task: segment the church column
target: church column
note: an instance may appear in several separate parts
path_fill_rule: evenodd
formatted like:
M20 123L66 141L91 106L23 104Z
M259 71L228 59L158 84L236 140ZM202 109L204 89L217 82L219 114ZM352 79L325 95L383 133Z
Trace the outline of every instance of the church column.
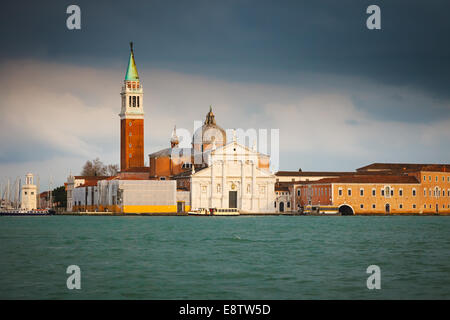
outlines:
M210 199L209 204L210 202L210 208L213 208L213 204L214 190L214 161L212 161L211 164L211 186Z
M256 198L256 165L254 161L252 161L252 187L251 204L251 208L253 211L257 210L255 200L256 202L255 196Z
M229 207L225 204L225 200L226 184L226 170L225 165L226 167L226 161L224 160L222 160L222 208L226 208Z

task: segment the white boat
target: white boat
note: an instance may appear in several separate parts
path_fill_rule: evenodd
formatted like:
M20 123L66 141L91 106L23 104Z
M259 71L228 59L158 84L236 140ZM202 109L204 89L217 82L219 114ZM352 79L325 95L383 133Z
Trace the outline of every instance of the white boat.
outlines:
M234 208L218 208L213 210L213 215L220 216L236 216L240 215L238 209Z
M188 212L188 215L207 216L236 216L240 215L238 209L234 208L214 208L212 209L200 208L198 209L192 210Z
M199 208L201 209L196 209L189 211L188 210L188 215L198 215L203 216L210 215L210 212L204 208Z

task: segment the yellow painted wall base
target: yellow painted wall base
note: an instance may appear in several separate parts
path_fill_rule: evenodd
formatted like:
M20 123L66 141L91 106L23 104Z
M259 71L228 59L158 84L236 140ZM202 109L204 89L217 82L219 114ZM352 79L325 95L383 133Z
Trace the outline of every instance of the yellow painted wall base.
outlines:
M175 205L129 205L123 207L123 213L176 213L177 211L177 206Z

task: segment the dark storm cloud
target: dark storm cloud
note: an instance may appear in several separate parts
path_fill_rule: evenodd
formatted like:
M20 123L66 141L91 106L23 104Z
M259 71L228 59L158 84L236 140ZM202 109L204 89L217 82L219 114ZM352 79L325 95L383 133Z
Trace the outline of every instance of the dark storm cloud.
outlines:
M127 57L128 41L135 40L136 56L139 66L173 70L178 72L195 73L233 81L252 81L281 84L307 82L306 75L320 73L366 78L377 84L409 87L424 91L438 99L449 99L450 69L450 22L447 16L450 8L448 1L323 1L192 1L76 1L82 11L82 30L70 31L65 28L69 1L36 1L8 2L2 5L0 24L2 39L0 58L32 58L100 67L121 68ZM445 103L429 109L426 104L409 104L387 99L385 104L356 97L354 101L359 108L370 110L376 117L410 121L435 120L444 112L450 113ZM371 31L366 28L366 9L371 3L381 6L382 31ZM306 85L317 86L321 84L311 81Z

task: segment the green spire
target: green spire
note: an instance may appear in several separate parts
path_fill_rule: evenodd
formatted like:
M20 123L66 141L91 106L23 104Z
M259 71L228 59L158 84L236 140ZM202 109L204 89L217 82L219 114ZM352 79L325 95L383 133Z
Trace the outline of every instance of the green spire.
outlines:
M125 80L131 80L131 81L135 80L139 80L139 78L135 61L134 56L133 48L133 44L134 43L130 42L130 51L131 49L128 66L125 78Z

